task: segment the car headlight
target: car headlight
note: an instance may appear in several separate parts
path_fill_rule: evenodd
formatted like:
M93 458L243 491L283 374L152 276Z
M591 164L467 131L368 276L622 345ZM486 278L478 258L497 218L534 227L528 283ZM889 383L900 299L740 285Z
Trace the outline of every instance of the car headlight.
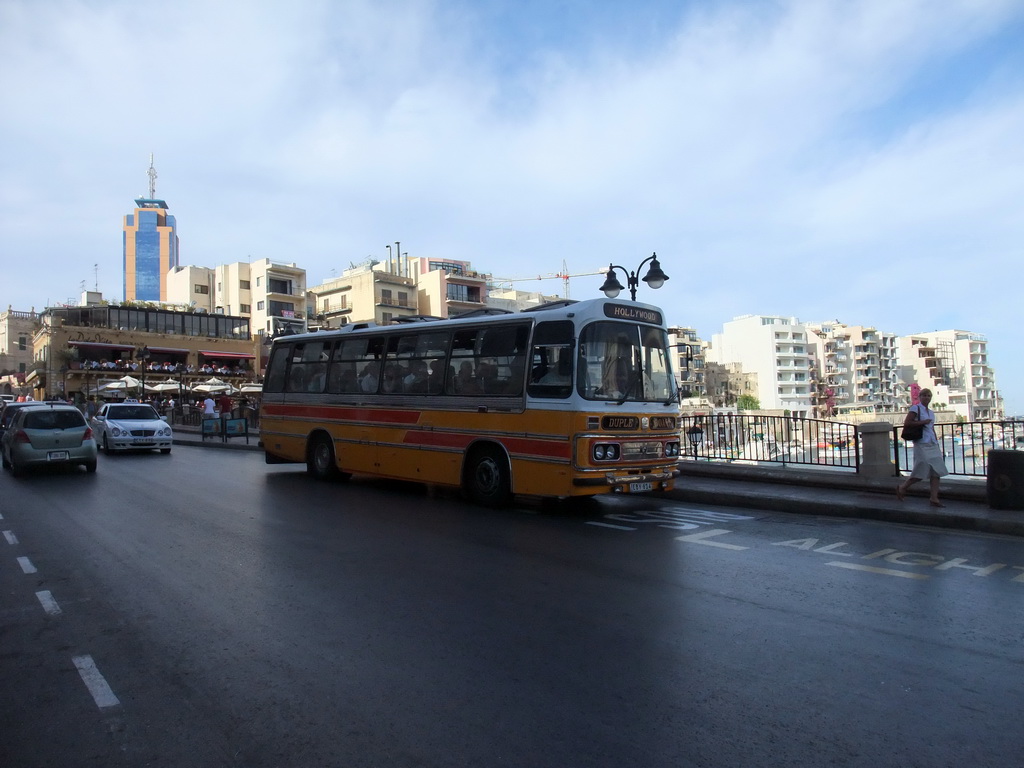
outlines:
M121 436L122 432L121 428L113 424L110 428L110 432L113 437L117 437Z

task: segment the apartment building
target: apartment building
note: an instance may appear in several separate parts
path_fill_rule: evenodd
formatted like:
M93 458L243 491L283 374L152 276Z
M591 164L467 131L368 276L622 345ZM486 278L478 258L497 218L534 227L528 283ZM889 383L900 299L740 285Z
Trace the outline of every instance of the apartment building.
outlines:
M674 366L678 384L682 398L702 398L708 395L709 391L706 385L705 374L706 363L705 352L706 344L699 336L695 328L673 326L668 328L670 349L674 352Z
M983 335L961 330L946 330L907 336L899 338L899 382L907 393L912 382L933 391L933 406L945 405L967 421L1002 419L1004 415L1003 403L995 384L994 370L988 365L987 340Z
M726 322L721 333L713 335L711 344L706 353L707 362L723 365L739 364L743 371L756 374L757 382L757 396L763 410L785 410L794 415L806 417L812 415L813 358L809 350L808 329L798 319L779 316L745 315Z
M374 263L367 263L345 270L341 276L309 288L311 311L314 323L322 327L336 328L346 324L372 322L381 325L387 325L402 318L420 314L417 299L417 287L414 278L390 271L394 266Z
M421 257L412 260L410 272L416 279L419 309L421 314L445 318L484 308L487 304L489 275L473 270L471 262Z
M277 262L267 258L252 262L237 262L212 268L193 266L176 267L167 274L168 302L191 307L211 313L242 316L249 319L251 327L255 333L275 335L285 330L302 331L306 329L307 307L306 271L293 263Z
M39 315L33 310L27 312L14 310L10 305L7 310L0 314L0 392L11 394L17 390L24 384L26 374L33 360L33 336L39 324Z
M816 410L821 415L832 416L850 412L889 411L902 408L901 389L898 385L896 336L869 326L851 326L837 321L807 324L812 342L818 348L812 352L815 361L817 389Z

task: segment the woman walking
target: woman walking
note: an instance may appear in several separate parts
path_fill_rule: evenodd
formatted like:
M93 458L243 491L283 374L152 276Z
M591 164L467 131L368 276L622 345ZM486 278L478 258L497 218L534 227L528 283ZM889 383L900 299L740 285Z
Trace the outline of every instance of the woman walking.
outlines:
M948 474L934 428L934 412L928 408L932 398L932 392L928 389L922 389L919 394L919 403L911 407L904 421L905 428L919 426L923 428L922 436L914 441L914 463L911 475L896 487L896 493L901 502L905 497L907 490L917 482L928 479L930 484L930 505L934 507L944 507L939 498L939 486L940 478Z

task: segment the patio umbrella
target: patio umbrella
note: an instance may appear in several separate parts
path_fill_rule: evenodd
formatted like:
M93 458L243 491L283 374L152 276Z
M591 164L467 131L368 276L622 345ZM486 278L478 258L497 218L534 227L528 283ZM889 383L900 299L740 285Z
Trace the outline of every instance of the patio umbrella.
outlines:
M241 393L262 393L262 384L256 383L250 383L248 384L244 384L240 389Z
M133 377L126 375L116 380L106 383L99 388L102 390L122 390L137 389L141 386L141 382Z
M175 382L166 381L168 382L163 382L150 386L147 385L146 390L153 392L164 392L179 391L179 384Z

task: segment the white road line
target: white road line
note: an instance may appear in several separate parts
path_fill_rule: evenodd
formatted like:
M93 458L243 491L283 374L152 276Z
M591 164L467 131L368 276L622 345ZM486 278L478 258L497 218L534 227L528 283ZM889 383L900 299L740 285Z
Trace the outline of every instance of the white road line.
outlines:
M36 573L37 570L28 557L18 557L17 560L22 569L25 574L29 574Z
M45 611L50 615L58 615L62 613L61 609L49 591L38 591L36 595Z
M697 533L676 537L676 541L682 541L694 543L731 550L744 550L750 548L747 547L705 540L710 537L731 533L731 531L723 529L713 529Z
M825 563L831 566L890 576L913 579L925 580L930 578L930 575L913 573L898 570L862 565L856 563L837 561Z
M11 545L16 545L19 543L17 538L13 531L7 530L2 532L7 541Z
M634 527L630 527L599 522L593 521L587 521L587 524L596 526L610 528L620 530L633 531L638 530Z
M120 703L103 677L98 670L91 656L86 655L73 658L74 664L98 707L103 708L116 706Z

